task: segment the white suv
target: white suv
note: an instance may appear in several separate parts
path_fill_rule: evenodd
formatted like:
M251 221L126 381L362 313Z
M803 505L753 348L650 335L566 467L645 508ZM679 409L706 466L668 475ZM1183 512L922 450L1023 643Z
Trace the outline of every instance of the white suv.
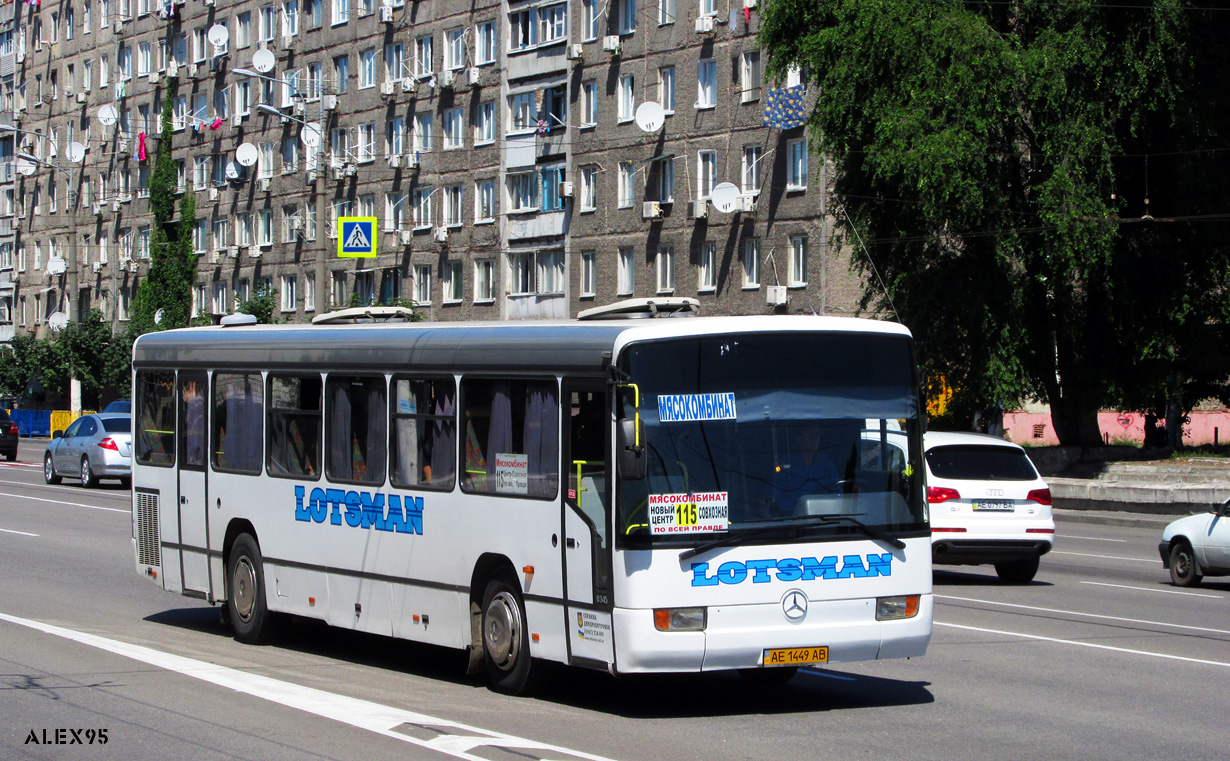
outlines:
M1052 549L1055 532L1049 488L1021 447L994 436L968 433L928 432L924 438L927 492L932 532L933 560L934 565L965 565L994 564L1001 581L1025 584L1033 579L1038 569L1040 557Z

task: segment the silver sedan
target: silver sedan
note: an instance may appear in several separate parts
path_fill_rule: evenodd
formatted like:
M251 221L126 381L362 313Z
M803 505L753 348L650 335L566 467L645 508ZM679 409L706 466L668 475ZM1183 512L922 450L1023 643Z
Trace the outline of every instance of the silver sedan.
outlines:
M79 478L84 487L94 487L102 477L118 479L126 486L131 483L131 415L118 413L86 414L76 420L63 432L55 431L44 456L44 480L50 484L58 483L62 476Z

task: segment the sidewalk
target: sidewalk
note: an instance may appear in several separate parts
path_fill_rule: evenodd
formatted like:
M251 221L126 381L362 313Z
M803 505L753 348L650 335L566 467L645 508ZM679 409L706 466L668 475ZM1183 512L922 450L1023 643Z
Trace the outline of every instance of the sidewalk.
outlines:
M1230 498L1230 460L1219 458L1193 458L1184 458L1107 462L1081 462L1073 464L1058 473L1043 474L1051 490L1056 515L1070 514L1069 520L1079 520L1082 513L1088 517L1100 516L1100 521L1110 525L1155 525L1164 525L1177 517L1206 511ZM1111 519L1133 521L1129 523L1110 523Z
M1067 509L1053 508L1053 516L1056 524L1088 524L1135 528L1156 529L1159 535L1164 527L1182 515L1164 515L1105 510Z

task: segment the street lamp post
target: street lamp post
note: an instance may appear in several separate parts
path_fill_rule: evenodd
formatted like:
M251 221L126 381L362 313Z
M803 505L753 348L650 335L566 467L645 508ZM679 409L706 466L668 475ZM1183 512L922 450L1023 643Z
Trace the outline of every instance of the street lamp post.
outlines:
M324 122L324 106L322 97L318 104L319 122L319 133L317 137L316 154L315 202L316 206L315 225L315 235L318 247L314 270L314 299L317 310L324 310L326 287L325 279L327 275L326 262L327 257L325 229L325 211ZM304 120L284 113L268 104L254 104L254 110L267 114L289 119L307 128L311 125ZM231 71L238 75L281 83L289 87L296 87L285 80L267 76L248 69L236 68Z

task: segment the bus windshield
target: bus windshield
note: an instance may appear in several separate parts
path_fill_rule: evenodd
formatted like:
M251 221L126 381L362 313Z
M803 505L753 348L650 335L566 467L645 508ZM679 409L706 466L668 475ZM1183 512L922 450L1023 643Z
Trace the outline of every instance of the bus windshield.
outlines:
M818 537L882 537L926 530L927 522L922 496L921 425L912 342L906 337L892 334L785 332L769 334L732 334L632 344L622 354L618 365L630 381L620 394L621 416L632 417L638 395L642 455L647 461L647 477L619 480L617 532L624 546L694 546L719 539L774 542L813 540Z

